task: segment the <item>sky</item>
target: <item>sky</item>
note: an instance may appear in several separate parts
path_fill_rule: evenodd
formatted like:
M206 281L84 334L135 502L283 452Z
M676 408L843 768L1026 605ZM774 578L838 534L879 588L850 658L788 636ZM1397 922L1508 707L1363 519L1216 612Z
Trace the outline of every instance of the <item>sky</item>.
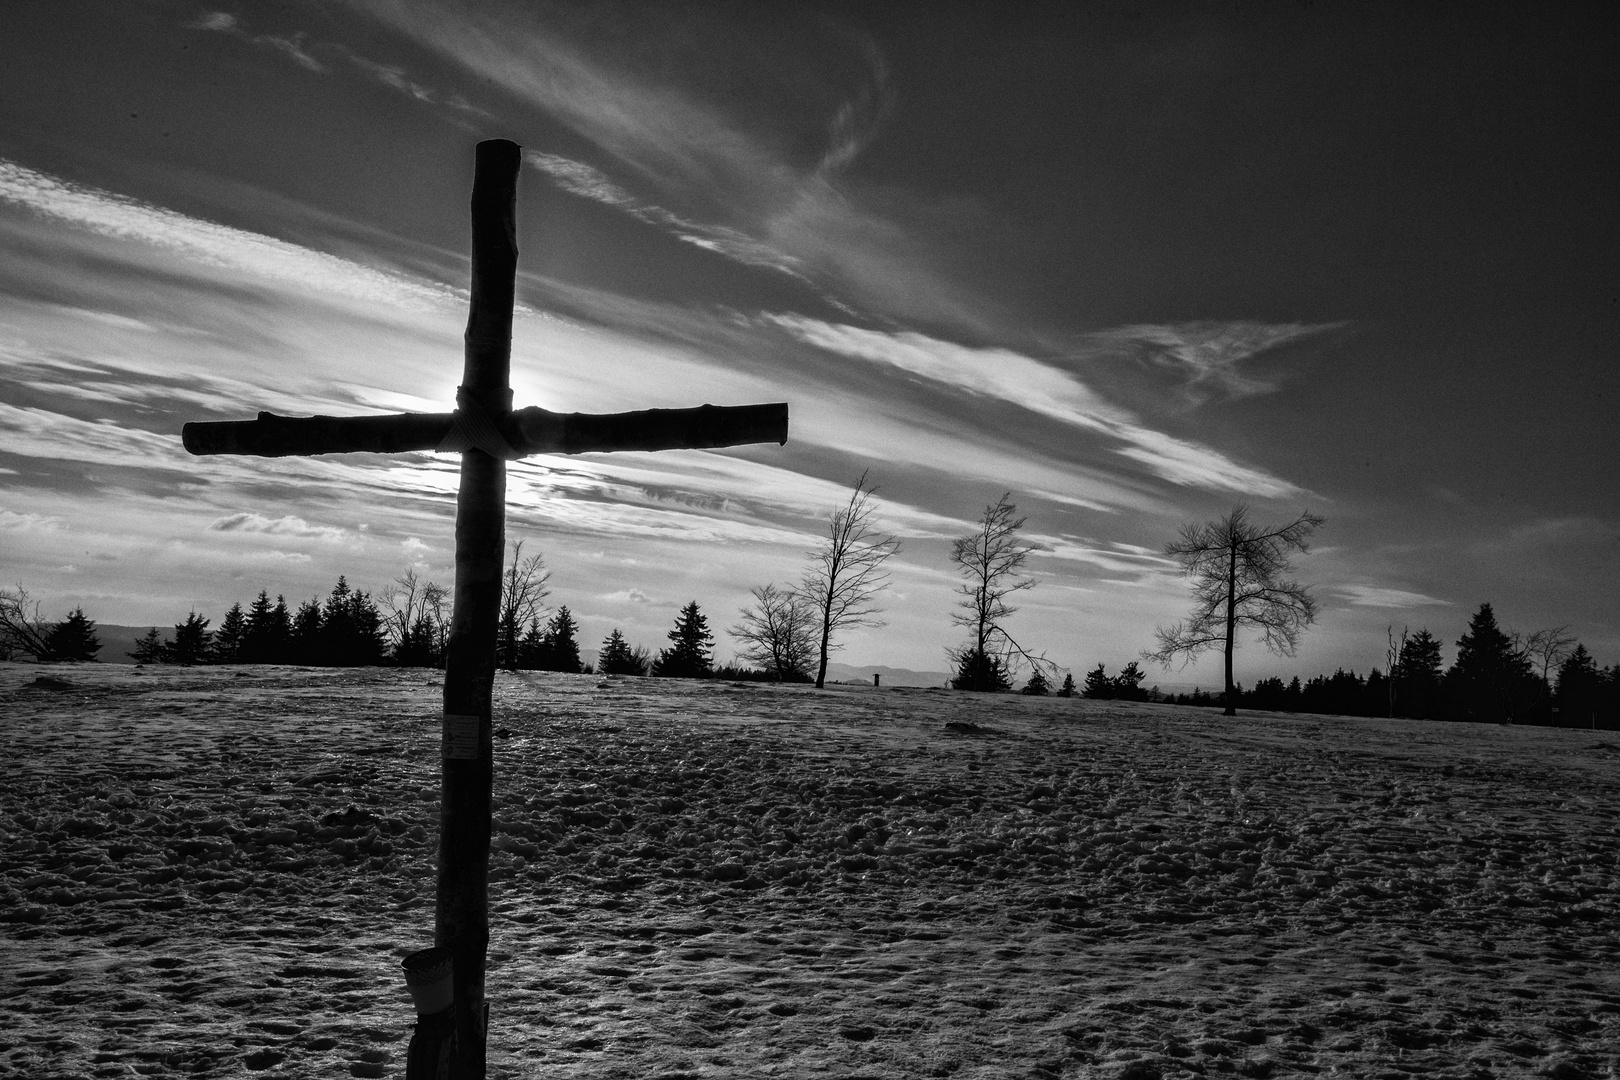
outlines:
M960 639L950 543L1008 492L1033 550L1009 632L1074 673L1134 660L1190 608L1187 584L1163 550L1183 527L1245 506L1264 524L1314 511L1328 519L1294 568L1321 608L1293 659L1241 641L1238 679L1383 666L1387 628L1431 629L1446 655L1481 602L1521 631L1565 624L1604 663L1620 662L1620 424L1616 36L1600 5L1299 3L1209 4L738 4L240 0L228 6L148 0L20 0L0 37L0 572L59 618L76 605L105 624L168 624L270 591L295 601L328 592L339 575L376 595L403 572L452 581L455 456L432 454L269 459L187 456L178 432L190 420L451 409L461 370L473 146L488 137L520 143L515 403L571 412L788 401L792 424L786 446L526 458L508 470L508 539L542 554L589 647L614 628L655 649L690 599L707 614L723 661L750 586L791 583L860 475L876 485L877 525L900 538L881 626L844 635L840 661L942 671ZM1152 671L1149 682L1218 685L1219 655Z

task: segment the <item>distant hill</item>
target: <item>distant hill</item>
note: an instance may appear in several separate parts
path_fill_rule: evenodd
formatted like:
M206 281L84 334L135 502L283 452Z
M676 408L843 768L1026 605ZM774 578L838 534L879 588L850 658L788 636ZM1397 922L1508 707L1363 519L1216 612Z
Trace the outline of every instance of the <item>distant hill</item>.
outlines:
M134 660L128 655L134 648L137 641L144 637L152 627L146 626L128 626L97 623L94 629L101 646L96 659L104 663L133 664ZM173 626L157 627L160 637L173 635Z
M838 662L828 662L827 677L829 681L871 684L873 674L881 675L881 685L890 686L941 687L949 680L950 676L946 671L921 671L877 665L861 666Z

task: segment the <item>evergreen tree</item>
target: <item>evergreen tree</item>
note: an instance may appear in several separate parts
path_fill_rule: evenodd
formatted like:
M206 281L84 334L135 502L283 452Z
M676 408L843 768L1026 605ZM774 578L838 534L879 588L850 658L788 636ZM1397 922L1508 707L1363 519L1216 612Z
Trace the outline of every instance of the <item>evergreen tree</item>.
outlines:
M137 640L133 649L127 655L139 664L165 662L164 644L157 628L152 627L144 636Z
M1259 680L1245 696L1244 702L1249 708L1272 711L1285 711L1287 707L1287 690L1280 677L1271 677Z
M77 607L68 616L66 620L53 626L47 637L51 658L60 661L94 661L100 648L99 638L95 631L95 622L85 617L81 607Z
M234 664L242 661L246 644L248 621L239 602L231 606L214 635L211 648L211 662L222 664Z
M600 674L631 674L625 667L630 655L630 648L619 629L615 627L600 646L596 667Z
M302 602L291 621L288 639L287 662L303 665L319 665L325 662L322 658L322 613L318 598Z
M527 629L516 644L515 665L518 670L548 670L550 648L546 633L537 616L531 618Z
M952 688L959 690L972 690L990 692L1003 692L1011 689L1011 672L1006 662L1000 657L971 645L960 650L952 650L951 654L958 664L951 681Z
M349 633L344 662L352 666L375 666L383 663L387 653L387 635L384 617L368 592L357 590L350 593L347 608Z
M275 606L271 611L269 619L262 642L264 650L262 662L267 663L282 664L290 662L293 636L293 615L288 609L283 595L278 594Z
M1076 690L1075 684L1071 673L1066 672L1063 683L1057 692L1057 696L1067 698L1074 697Z
M1096 668L1087 673L1082 691L1082 697L1094 699L1110 699L1115 695L1116 687L1115 681L1106 675L1104 665L1099 663Z
M356 631L351 618L351 590L343 574L339 578L321 610L321 627L319 637L321 645L321 656L320 663L324 666L351 666L348 658Z
M1396 697L1398 714L1410 718L1435 719L1441 712L1442 663L1440 642L1425 628L1407 638L1401 647L1394 675L1398 682Z
M1583 645L1578 644L1560 666L1557 681L1556 698L1559 726L1582 727L1596 727L1603 676Z
M190 665L206 663L210 655L210 634L207 629L211 620L201 617L193 610L182 623L175 624L173 640L166 640L163 647L166 660L171 663Z
M246 624L238 660L243 663L268 663L268 637L270 633L273 609L266 591L262 589L246 613Z
M1537 689L1529 661L1514 648L1512 639L1498 626L1490 604L1485 602L1471 619L1467 630L1457 642L1458 656L1444 678L1447 696L1457 719L1511 723L1524 703L1533 698Z
M1050 685L1040 665L1034 665L1031 675L1026 685L1021 692L1025 695L1034 696L1047 696L1050 692Z
M706 619L700 612L695 599L680 611L674 628L667 634L672 646L661 651L652 671L653 675L667 677L703 678L711 675L713 638L707 627Z
M1389 680L1375 667L1369 671L1364 688L1364 696L1358 714L1368 716L1389 716Z
M647 657L644 650L633 649L616 627L602 644L596 666L598 674L646 675L648 671Z
M572 619L567 606L563 604L548 623L545 636L548 648L547 670L571 673L581 673L581 663L577 638L578 626ZM693 608L695 614L695 601Z
M1143 701L1148 697L1141 685L1145 678L1145 672L1141 671L1136 661L1130 661L1113 681L1114 687L1114 697L1122 700Z

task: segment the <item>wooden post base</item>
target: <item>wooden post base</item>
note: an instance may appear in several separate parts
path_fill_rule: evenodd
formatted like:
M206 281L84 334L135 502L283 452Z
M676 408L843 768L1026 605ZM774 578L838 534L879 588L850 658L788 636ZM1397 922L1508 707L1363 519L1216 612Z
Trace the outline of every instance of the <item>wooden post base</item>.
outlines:
M460 1071L456 1066L455 1010L450 1008L438 1013L419 1017L409 1044L407 1057L406 1080L457 1080Z

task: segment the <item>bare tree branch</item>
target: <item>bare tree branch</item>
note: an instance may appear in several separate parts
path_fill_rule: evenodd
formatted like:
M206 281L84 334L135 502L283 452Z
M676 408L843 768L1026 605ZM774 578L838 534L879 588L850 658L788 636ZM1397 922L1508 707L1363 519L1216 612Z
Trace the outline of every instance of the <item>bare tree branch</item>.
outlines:
M870 499L877 489L867 486L867 472L861 473L846 505L832 514L826 539L818 549L808 554L811 561L803 574L798 592L819 617L819 659L816 677L816 688L823 688L829 653L839 647L832 639L837 632L860 626L875 627L884 625L876 616L882 609L875 604L876 594L886 587L890 575L884 564L901 549L898 538L878 532L873 521L876 508Z
M510 561L502 577L502 592L498 624L498 644L499 666L511 670L516 670L518 645L522 629L546 610L543 601L551 592L547 587L551 572L545 569L541 553L526 558L522 556L523 540L514 543Z
M808 678L810 662L816 648L817 610L810 601L792 589L780 589L772 583L751 589L758 606L741 608L742 622L728 629L729 633L744 644L738 654L745 660L774 673L777 680Z
M1184 525L1179 538L1165 547L1166 555L1180 562L1184 574L1192 580L1193 610L1187 621L1154 631L1160 647L1142 656L1168 668L1177 656L1184 657L1183 666L1208 649L1221 645L1225 651L1226 715L1235 715L1235 687L1231 669L1237 631L1241 626L1257 630L1268 649L1283 656L1294 656L1302 630L1315 620L1316 606L1306 587L1283 576L1291 572L1290 554L1309 551L1307 539L1326 520L1307 511L1285 526L1262 527L1249 523L1247 508L1240 504L1222 520Z
M1007 603L1007 597L1035 586L1035 580L1020 574L1033 547L1017 535L1027 519L1015 517L1016 509L1007 491L996 503L986 507L975 533L953 540L950 559L967 580L955 588L961 598L950 617L953 624L971 630L971 642L963 648L950 650L949 654L960 674L971 669L984 677L971 679L976 688L991 688L988 684L1010 673L1006 662L1013 657L1036 659L1013 640L1001 624L1019 609Z
M32 600L20 583L13 589L0 589L0 652L9 656L19 652L31 653L40 662L54 659L49 643L49 637L54 625L41 617L39 603Z

